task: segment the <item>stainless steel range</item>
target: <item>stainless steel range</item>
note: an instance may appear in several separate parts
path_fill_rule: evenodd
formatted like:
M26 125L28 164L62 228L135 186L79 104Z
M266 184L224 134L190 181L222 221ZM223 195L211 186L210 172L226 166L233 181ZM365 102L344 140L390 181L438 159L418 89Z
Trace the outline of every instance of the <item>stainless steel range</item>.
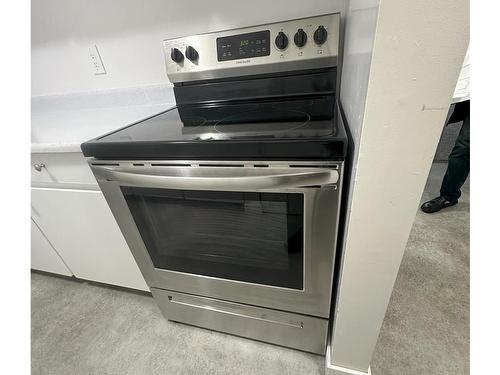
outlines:
M321 354L325 353L331 299L340 194L347 138L335 105L339 32L339 14L315 17L164 41L168 77L174 84L176 107L83 144L82 149L156 301L167 319Z

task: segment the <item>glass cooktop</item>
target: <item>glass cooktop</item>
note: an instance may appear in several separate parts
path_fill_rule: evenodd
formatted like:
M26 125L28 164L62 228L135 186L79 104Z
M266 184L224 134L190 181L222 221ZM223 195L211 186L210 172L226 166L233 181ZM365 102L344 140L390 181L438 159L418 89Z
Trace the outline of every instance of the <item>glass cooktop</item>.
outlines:
M333 112L319 111L314 100L278 103L274 102L217 105L193 105L176 107L169 110L106 135L95 140L106 142L142 142L155 141L159 142L194 141L204 141L258 139L302 138L321 137L334 135L335 131L332 120Z
M81 148L86 157L111 160L279 160L301 160L330 159L340 160L345 157L347 148L347 136L339 116L332 116L340 110L334 110L331 98L323 97L312 99L295 99L237 103L184 105L176 107L82 144Z

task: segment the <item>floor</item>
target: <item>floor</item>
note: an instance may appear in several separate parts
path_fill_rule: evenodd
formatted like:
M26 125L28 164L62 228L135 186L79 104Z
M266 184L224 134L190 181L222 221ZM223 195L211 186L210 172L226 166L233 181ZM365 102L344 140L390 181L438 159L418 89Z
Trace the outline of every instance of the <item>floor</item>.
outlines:
M469 219L470 185L468 180L462 190L462 196L456 206L431 215L418 212L409 239L375 351L371 367L373 375L411 375L415 374L438 375L462 375L469 374ZM433 198L438 195L441 182L446 169L446 163L435 163L432 169L422 198L422 202Z
M238 375L278 374L299 375L324 374L324 357L166 321L150 296L146 295L32 272L32 374L66 375L71 374L113 374ZM418 212L375 352L372 367L373 375L438 375L457 375L468 374L469 266L469 189L467 183L460 204L433 216ZM437 193L446 164L435 164L432 169L423 199L431 198Z

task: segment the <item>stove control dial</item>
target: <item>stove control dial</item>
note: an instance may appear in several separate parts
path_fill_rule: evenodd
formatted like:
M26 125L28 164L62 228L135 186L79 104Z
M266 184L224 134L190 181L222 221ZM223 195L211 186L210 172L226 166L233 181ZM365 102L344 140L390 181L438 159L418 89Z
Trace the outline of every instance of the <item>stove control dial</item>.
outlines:
M294 42L297 47L302 47L306 44L307 40L307 35L302 28L299 28L295 34L294 37Z
M326 29L321 24L314 33L314 40L317 45L321 45L327 40L327 36L328 34Z
M195 48L194 48L191 46L187 46L185 52L186 57L191 61L195 61L198 60L199 55Z
M288 38L284 32L279 32L275 39L275 44L277 48L281 50L285 49L288 45Z
M181 63L184 59L184 56L181 51L177 48L171 48L171 53L170 55L172 60L177 63Z

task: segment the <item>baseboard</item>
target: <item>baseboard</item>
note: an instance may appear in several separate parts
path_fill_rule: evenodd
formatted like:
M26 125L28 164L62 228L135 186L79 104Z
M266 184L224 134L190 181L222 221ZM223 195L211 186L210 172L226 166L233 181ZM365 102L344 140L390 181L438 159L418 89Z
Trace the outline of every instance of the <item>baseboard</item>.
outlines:
M329 364L331 365L327 365L325 371L325 375L371 375L371 371L369 367L368 372L362 372L355 370L349 369L344 367L333 365Z
M341 366L336 365L331 363L331 356L330 358L331 348L328 343L325 359L325 375L371 375L371 370L369 366L367 372L360 371L351 369Z

